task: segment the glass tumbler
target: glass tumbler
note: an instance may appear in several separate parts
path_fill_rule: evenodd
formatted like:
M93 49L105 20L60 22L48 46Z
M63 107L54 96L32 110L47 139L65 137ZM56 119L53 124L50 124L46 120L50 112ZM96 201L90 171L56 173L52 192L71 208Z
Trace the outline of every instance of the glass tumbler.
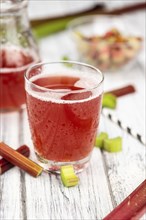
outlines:
M28 116L32 139L37 157L43 167L47 170L58 173L60 172L60 166L66 165L68 164L73 165L76 172L82 171L88 164L94 145L101 112L101 102L103 90L103 74L98 69L86 64L70 61L59 61L61 62L39 63L28 68L25 77L26 100Z

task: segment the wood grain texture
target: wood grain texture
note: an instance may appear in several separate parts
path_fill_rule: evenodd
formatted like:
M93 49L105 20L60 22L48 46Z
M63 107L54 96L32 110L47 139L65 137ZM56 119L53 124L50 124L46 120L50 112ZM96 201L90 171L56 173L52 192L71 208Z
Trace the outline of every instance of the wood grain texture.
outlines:
M14 168L4 174L5 175L0 176L0 219L22 219L23 213L22 214L22 210L21 195L22 197L21 190L21 174L19 169L18 168ZM19 144L19 113L15 112L17 113L4 113L0 115L1 119L1 126L0 139L2 140L11 146L15 149L18 148Z

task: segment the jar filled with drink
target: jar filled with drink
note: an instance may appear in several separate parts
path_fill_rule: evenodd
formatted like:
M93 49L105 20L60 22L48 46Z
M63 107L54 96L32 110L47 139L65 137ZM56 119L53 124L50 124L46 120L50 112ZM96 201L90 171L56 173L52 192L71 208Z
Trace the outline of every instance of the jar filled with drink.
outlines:
M1 0L0 15L0 111L4 111L15 110L20 109L25 103L24 77L24 73L31 64L38 62L39 59L37 47L31 31L29 22L27 14L27 0Z

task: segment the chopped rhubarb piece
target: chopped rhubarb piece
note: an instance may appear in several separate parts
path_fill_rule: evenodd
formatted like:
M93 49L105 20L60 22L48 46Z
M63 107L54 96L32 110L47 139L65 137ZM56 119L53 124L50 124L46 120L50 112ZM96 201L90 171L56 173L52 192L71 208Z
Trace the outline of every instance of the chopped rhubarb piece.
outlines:
M95 144L96 147L103 148L104 140L108 138L108 134L104 132L102 132L99 134L100 135L96 137Z
M122 150L122 138L121 137L117 137L115 138L109 139L105 139L104 142L104 147L103 145L104 150L105 150L109 152L118 152Z
M67 166L62 166L61 169L61 179L64 185L64 186L69 187L77 185L79 181L79 179L76 175L74 171L74 169L72 165L65 165Z
M102 106L104 108L108 108L115 109L117 104L117 99L115 95L114 97L114 95L110 93L107 93L103 95Z

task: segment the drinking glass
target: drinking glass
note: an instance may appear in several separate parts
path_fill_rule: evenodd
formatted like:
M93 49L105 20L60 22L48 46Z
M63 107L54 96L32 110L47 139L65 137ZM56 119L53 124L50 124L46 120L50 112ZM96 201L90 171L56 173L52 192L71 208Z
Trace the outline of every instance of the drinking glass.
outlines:
M28 116L32 139L37 157L43 167L47 170L58 173L60 172L60 167L68 164L73 165L76 172L82 171L88 164L92 152L99 123L101 108L101 104L103 89L103 74L95 67L82 63L71 61L58 61L60 62L39 63L28 68L25 77L26 100Z

